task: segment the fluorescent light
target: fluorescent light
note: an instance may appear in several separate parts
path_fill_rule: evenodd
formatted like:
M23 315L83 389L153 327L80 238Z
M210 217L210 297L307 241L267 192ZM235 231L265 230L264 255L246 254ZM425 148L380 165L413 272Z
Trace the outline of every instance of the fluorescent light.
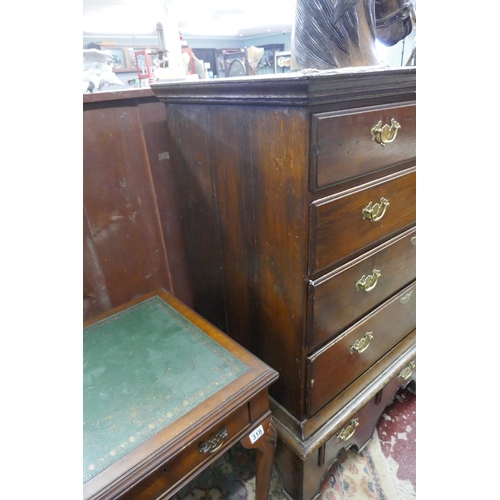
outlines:
M157 8L152 8L151 2L146 2L145 6L121 5L103 5L95 12L91 10L83 15L83 32L91 33L128 34L149 34L156 31L156 24L158 20L158 16L159 2Z

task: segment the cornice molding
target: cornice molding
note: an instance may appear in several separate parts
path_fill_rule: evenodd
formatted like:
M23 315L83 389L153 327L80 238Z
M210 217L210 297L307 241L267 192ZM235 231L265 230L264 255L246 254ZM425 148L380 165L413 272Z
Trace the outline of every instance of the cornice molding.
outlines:
M367 89L371 98L407 95L409 99L415 98L416 86L416 67L407 68L365 70L361 71L319 72L308 74L300 72L283 75L273 75L176 82L162 82L151 84L151 89L160 100L166 103L240 104L251 105L298 106L308 106L340 103L366 99Z

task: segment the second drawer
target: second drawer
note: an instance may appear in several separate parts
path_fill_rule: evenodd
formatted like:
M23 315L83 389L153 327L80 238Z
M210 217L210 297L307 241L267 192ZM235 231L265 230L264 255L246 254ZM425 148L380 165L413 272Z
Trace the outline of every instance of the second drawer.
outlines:
M331 342L307 358L307 413L309 417L320 409L383 356L416 327L416 284L414 283L397 294Z
M311 205L311 231L309 257L309 273L313 274L345 258L374 246L376 242L388 238L414 224L416 220L416 169L412 168L351 190L315 201Z

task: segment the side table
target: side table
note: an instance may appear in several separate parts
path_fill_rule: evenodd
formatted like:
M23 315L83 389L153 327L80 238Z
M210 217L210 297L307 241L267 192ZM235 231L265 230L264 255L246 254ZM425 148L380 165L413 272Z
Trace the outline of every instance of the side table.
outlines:
M83 494L84 499L126 499L143 500L171 498L176 492L238 441L246 448L256 448L256 500L267 500L277 437L268 402L268 387L279 377L276 372L174 297L162 289L143 296L85 322L83 341Z

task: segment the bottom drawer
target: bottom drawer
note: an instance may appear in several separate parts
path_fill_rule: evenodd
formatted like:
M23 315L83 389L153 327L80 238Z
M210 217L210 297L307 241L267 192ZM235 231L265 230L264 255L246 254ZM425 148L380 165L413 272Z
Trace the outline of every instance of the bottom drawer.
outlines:
M192 473L198 470L216 454L226 448L228 443L232 442L234 437L250 425L248 406L244 405L222 419L208 430L201 434L188 445L176 454L168 459L123 495L119 499L140 500L156 499L184 480L190 477Z
M311 416L338 394L382 357L415 328L416 324L416 284L414 283L400 292L380 306L348 330L308 358L308 415Z
M362 449L368 442L371 438L378 421L386 408L394 399L399 389L408 385L415 377L416 362L414 358L402 369L398 375L394 377L385 385L381 391L371 399L347 421L341 426L339 431L325 443L325 462L330 463L334 461L342 449L348 449L353 447L358 451Z

